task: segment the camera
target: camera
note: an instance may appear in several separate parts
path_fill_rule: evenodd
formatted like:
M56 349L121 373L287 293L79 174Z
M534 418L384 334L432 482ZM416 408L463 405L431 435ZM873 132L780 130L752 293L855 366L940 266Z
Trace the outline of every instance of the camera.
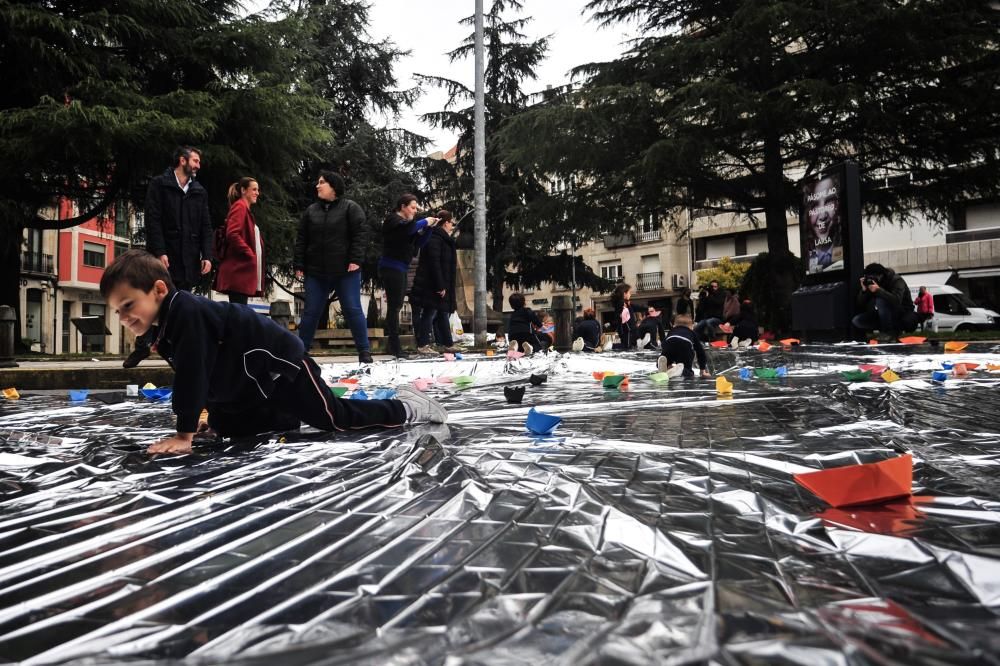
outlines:
M865 287L877 284L877 279L871 276L865 276L863 279L863 283Z

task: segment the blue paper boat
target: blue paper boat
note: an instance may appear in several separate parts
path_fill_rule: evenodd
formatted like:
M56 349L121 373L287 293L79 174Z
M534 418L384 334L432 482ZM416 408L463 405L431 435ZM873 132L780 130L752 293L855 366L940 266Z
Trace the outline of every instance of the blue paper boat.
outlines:
M778 378L779 377L783 377L787 376L787 368L784 366L779 366L776 370Z
M161 388L144 389L140 389L144 397L151 400L162 400L168 398L172 395L172 388L166 387Z
M536 411L535 408L531 408L528 413L526 424L528 430L533 433L539 435L550 435L560 423L563 418Z
M932 381L939 382L945 382L948 377L948 373L941 371L934 371L931 377Z
M349 397L350 399L355 400L368 400L368 396L364 390L358 389L353 392Z
M392 399L396 397L396 390L389 388L380 388L373 392L372 399L379 400L383 400Z
M461 360L463 359L463 355L461 353L457 352L456 351L455 356L456 360Z
M76 390L69 390L69 397L71 401L82 401L86 399L89 393L89 389L80 389Z
M739 371L739 378L743 380L750 380L753 376L753 372L751 368L741 368Z

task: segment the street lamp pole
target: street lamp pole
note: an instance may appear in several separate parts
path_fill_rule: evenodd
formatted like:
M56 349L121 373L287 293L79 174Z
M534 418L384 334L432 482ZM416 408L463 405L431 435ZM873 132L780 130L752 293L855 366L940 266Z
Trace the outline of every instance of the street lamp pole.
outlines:
M475 0L475 38L474 49L475 57L474 120L474 188L475 222L474 226L475 248L474 318L473 327L476 347L484 347L486 343L487 324L486 299L486 233L485 148L484 73L484 33L483 0Z

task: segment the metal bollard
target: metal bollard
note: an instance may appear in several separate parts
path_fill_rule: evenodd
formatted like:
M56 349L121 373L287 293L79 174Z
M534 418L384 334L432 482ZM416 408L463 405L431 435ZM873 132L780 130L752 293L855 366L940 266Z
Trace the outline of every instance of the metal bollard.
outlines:
M17 322L16 315L14 308L8 305L4 305L0 307L0 367L17 367L18 365L14 359L14 345L15 339L14 332L14 328Z
M574 320L574 305L570 296L562 295L554 295L552 298L552 308L553 318L555 325L555 341L554 345L556 350L561 352L570 351L572 343L572 332Z
M274 321L287 330L291 319L291 304L287 301L273 301L269 307L269 317Z

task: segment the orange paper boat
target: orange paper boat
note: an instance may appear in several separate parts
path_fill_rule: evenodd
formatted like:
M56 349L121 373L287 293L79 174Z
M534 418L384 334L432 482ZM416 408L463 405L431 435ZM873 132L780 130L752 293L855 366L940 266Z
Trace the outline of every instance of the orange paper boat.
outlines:
M994 364L988 363L985 368L989 371L996 371L1000 370L1000 364Z
M900 343L912 345L925 343L926 339L925 337L916 336L900 337L899 340Z
M799 344L801 340L794 338L786 338L780 340L781 344L785 346L790 346L794 344Z
M723 340L715 340L710 343L710 346L714 348L728 348L730 344Z
M794 475L795 481L835 508L863 504L878 503L890 499L909 496L912 491L912 454L905 454L898 457L876 463L854 465Z
M762 340L757 347L758 351L762 352L766 352L772 347L766 340Z
M878 345L879 343L880 342L876 339L870 339L868 342L869 345L874 346Z
M947 352L959 352L963 350L968 347L968 343L952 341L949 341L944 344L944 350Z

